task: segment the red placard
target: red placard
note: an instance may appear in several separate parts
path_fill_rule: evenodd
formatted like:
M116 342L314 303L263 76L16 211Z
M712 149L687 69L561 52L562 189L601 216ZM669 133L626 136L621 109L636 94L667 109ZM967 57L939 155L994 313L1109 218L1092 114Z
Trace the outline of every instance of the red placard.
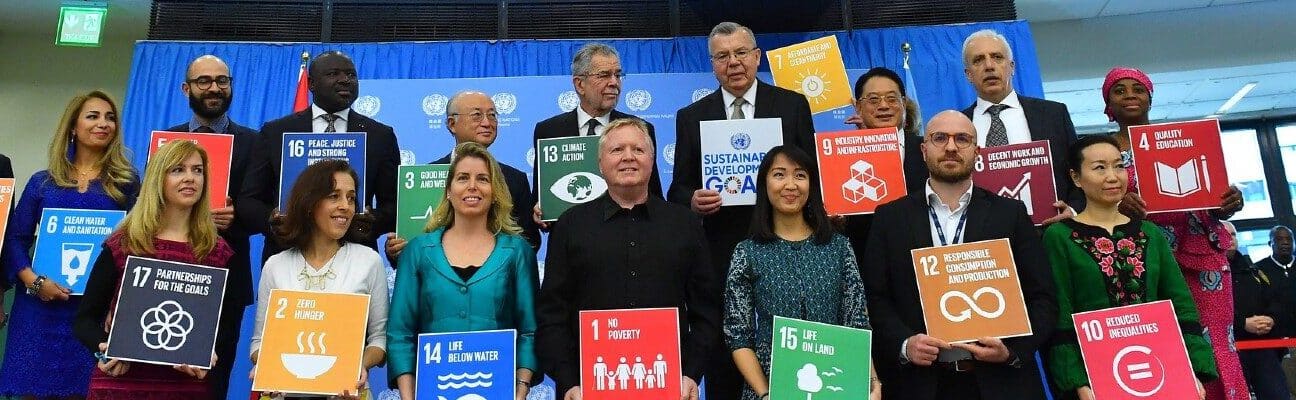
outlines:
M1197 395L1195 380L1173 305L1169 300L1141 304L1073 314L1073 320L1090 385L1097 399L1196 399Z
M678 308L658 308L653 309L596 310L580 312L580 357L582 397L587 400L657 400L680 397L681 373Z
M896 128L872 129L816 133L817 145L816 157L820 173L821 193L828 215L872 214L877 206L905 196L906 188L901 156L900 137Z
M1138 179L1139 194L1145 202L1149 213L1218 208L1223 194L1229 190L1228 179L1221 143L1218 120L1208 119L1193 121L1156 124L1130 127L1130 144Z
M170 140L190 140L196 143L206 151L208 156L208 165L207 169L208 179L207 183L211 209L218 209L226 206L228 195L229 178L232 161L233 136L224 134L154 131L151 137L149 147L149 158L160 147Z
M981 148L976 161L973 181L975 185L998 195L1023 202L1034 224L1039 225L1045 220L1058 214L1053 205L1057 198L1052 161L1051 149L1047 140L1029 142L989 148Z

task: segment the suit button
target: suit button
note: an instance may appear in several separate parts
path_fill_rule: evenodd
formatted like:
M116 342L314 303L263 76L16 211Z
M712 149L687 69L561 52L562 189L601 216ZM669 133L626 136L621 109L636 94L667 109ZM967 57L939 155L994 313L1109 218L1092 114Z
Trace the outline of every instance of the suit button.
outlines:
M630 275L633 277L637 276L637 271L632 271L631 270Z
M466 287L460 287L459 291L466 294L468 290Z
M636 242L635 241L631 241L630 243L629 241L629 245L630 247L634 247L636 246Z

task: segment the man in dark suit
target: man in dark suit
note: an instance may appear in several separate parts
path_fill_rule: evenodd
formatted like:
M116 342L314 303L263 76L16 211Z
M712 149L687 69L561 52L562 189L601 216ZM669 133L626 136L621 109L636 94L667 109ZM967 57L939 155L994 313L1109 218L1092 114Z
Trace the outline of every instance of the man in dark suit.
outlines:
M8 280L0 280L0 329L4 328L8 322L8 315L4 308L4 297L5 293L10 287ZM10 159L4 155L0 153L0 178L14 178L14 174L12 168ZM16 193L16 186L13 191L5 195L10 197L10 205L8 210L4 210L7 214L12 210L13 204L16 200L11 197Z
M308 83L313 102L311 108L265 123L260 130L260 137L253 150L237 204L236 216L240 224L252 232L267 234L261 261L284 249L273 240L269 220L278 205L283 134L287 132L366 132L365 199L359 199L359 209L365 210L373 216L373 226L360 228L370 237L361 244L376 248L376 233L394 232L396 209L396 171L400 161L397 139L392 128L352 110L351 105L357 97L359 88L354 63L345 55L336 51L327 51L314 58L308 67ZM352 223L366 224L365 219L357 218Z
M187 70L185 79L180 88L189 101L189 106L193 113L190 121L166 129L172 132L194 132L233 135L232 161L230 165L228 195L231 200L235 199L244 180L248 162L257 132L235 123L226 115L232 101L232 79L227 63L213 55L204 55L192 61ZM234 221L235 202L231 201L224 207L211 212L220 234L236 253L228 263L229 276L219 326L216 350L218 360L207 376L214 398L225 398L228 390L230 372L236 359L235 353L240 334L240 324L246 307L254 302L250 261L249 231Z
M1291 329L1294 315L1291 300L1291 290L1286 278L1280 273L1276 276L1271 275L1257 264L1253 264L1247 255L1238 252L1236 227L1228 221L1221 221L1234 241L1227 251L1229 266L1232 272L1234 311L1234 336L1238 341L1249 340L1282 339ZM1287 383L1282 367L1282 361L1289 351L1285 348L1270 349L1238 350L1238 355L1247 384L1257 400L1289 400ZM1279 229L1275 228L1271 233L1271 238ZM1290 236L1288 231L1287 240L1290 245Z
M1045 221L1046 224L1068 218L1084 208L1084 195L1069 179L1066 155L1069 147L1076 139L1076 132L1066 105L1061 103L1018 95L1012 88L1012 76L1016 69L1011 49L1003 36L991 30L981 30L970 35L964 42L963 57L966 77L975 88L978 96L974 104L962 111L973 121L978 133L978 146L991 147L1048 139L1052 155L1055 185L1059 199L1054 205L1059 214Z
M874 335L874 362L883 386L883 397L925 400L965 399L1041 399L1045 396L1033 354L1051 335L1057 320L1056 292L1043 245L1022 203L1001 197L972 185L971 175L978 146L972 121L958 111L948 110L936 115L929 124L921 147L930 177L923 192L915 192L877 208L874 221L861 267L865 280ZM969 344L951 344L927 334L910 249L1009 237L1033 335L1004 339L987 337Z
M800 94L758 81L755 77L761 58L752 30L732 22L722 22L714 27L708 39L708 49L715 77L720 84L720 89L679 110L676 117L677 138L673 178L668 194L668 201L688 206L696 213L701 215L717 276L725 277L735 245L748 236L753 206L723 206L719 192L712 187L703 187L701 168L700 122L711 120L767 118L781 118L783 143L796 146L808 152L815 151L811 116L807 99ZM743 382L726 347L718 346L707 370L706 396L710 399L736 399L740 393Z

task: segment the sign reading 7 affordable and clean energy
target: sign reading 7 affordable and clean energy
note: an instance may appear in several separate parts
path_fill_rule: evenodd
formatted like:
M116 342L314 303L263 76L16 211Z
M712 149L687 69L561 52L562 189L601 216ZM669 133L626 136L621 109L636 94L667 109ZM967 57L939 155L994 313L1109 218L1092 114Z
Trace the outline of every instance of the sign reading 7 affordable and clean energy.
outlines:
M1216 119L1156 124L1130 127L1130 145L1138 180L1139 194L1147 205L1147 211L1151 213L1216 208L1220 206L1223 194L1229 190L1228 179L1221 142L1219 125Z
M516 383L516 330L434 333L419 334L417 351L420 361L417 365L416 378L416 400L503 399L511 399L515 395Z
M400 166L398 170L397 203L397 227L396 232L398 237L409 240L423 233L425 227L434 211L445 197L449 168L448 164L433 164L431 165L416 165Z
M766 53L769 59L771 72L775 85L803 94L808 101L813 114L851 105L851 88L836 36L830 36L771 50Z
M1009 238L991 240L911 250L927 334L948 342L970 342L982 337L1004 338L1030 335L1032 332Z
M1089 382L1096 399L1193 399L1198 397L1191 364L1172 303L1166 300L1141 304L1073 314L1073 321Z
M362 351L365 344L370 295L359 294L314 292L274 289L270 295L261 335L262 345L258 356L252 390L259 391L327 395L337 395L345 390L354 392L360 371Z
M607 184L599 172L598 158L599 136L579 136L537 140L537 190L543 221L554 221L569 208L598 198L607 190Z
M38 275L45 276L70 290L73 295L83 295L90 271L102 248L102 244L126 215L126 211L112 210L100 210L45 208L42 212L33 253L32 269Z
M870 363L872 331L775 316L773 322L773 331L770 373L770 397L780 399L798 399L804 397L820 400L847 399L863 399L868 397L871 385Z
M136 257L128 257L113 314L106 353L108 357L132 361L165 365L188 365L204 369L209 369L214 350L228 270L221 268Z
M817 133L815 137L818 144L815 154L819 167L823 201L828 215L845 215L873 213L877 206L905 196L907 192L902 164L899 136L896 127L874 129Z

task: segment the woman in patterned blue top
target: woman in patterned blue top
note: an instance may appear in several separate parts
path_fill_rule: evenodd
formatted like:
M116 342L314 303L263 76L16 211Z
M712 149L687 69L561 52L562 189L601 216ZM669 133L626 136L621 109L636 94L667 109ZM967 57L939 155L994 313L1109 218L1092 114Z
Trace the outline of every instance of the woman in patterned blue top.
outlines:
M767 400L769 395L772 318L778 316L864 329L870 329L863 284L856 259L847 238L834 232L822 203L814 160L799 148L778 145L766 155L759 168L756 201L749 239L737 244L726 280L724 332L736 364L747 384L743 392L742 400ZM869 371L872 379L870 399L880 399L881 384L877 381L875 372Z
M95 91L74 97L69 103L49 147L48 169L36 173L29 179L13 213L4 241L2 261L5 277L17 287L26 287L29 295L16 292L3 364L0 368L0 397L47 398L75 399L86 396L91 371L95 368L95 359L73 336L71 326L80 301L80 296L70 296L68 288L33 272L31 251L41 212L46 208L129 210L133 205L139 190L138 177L127 158L120 134L118 108L107 94Z

